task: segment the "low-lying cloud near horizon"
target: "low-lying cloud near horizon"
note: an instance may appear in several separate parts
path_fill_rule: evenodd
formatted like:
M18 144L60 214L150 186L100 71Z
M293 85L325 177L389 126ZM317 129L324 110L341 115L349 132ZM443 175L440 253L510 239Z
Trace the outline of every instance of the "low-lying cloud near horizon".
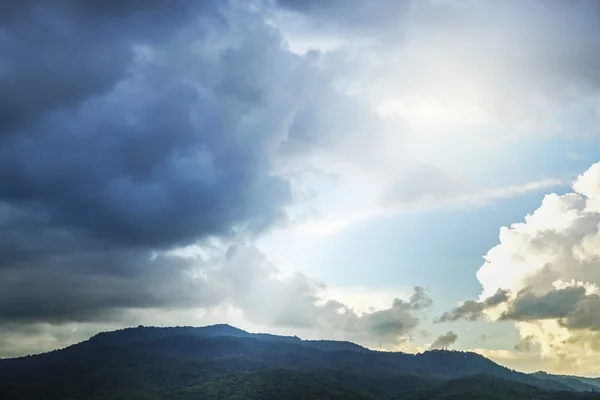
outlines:
M480 174L481 159L493 166L502 147L520 138L585 137L595 133L598 112L593 101L600 91L600 9L594 1L552 2L520 1L334 0L80 1L75 0L0 2L0 356L26 354L62 346L101 330L128 325L210 323L225 315L235 322L268 329L295 329L315 335L395 348L409 341L422 328L435 296L422 287L394 282L402 293L386 307L362 312L328 294L326 283L272 262L256 240L275 231L293 227L300 214L337 218L336 211L355 216L357 210L407 209L425 204L433 208L448 203L471 207L528 193L555 190L565 177L512 175L495 180ZM547 196L540 208L523 223L501 230L501 244L490 251L478 277L485 289L480 300L468 302L440 318L445 321L486 318L515 321L523 337L546 356L577 363L574 354L586 355L600 352L598 317L597 228L600 218L600 169L596 164L574 184L575 193ZM453 345L457 335L452 330L434 341L433 348ZM315 47L307 51L296 50L303 39ZM576 110L578 131L567 129ZM321 42L338 43L327 51L318 47Z

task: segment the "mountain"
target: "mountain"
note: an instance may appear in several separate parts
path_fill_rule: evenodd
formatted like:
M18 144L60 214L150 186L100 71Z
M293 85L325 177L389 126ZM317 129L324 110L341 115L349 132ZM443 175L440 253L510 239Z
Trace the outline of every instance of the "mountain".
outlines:
M199 328L189 327L160 328L143 326L98 334L86 341L66 348L39 355L0 360L0 399L104 399L146 399L179 398L196 393L198 398L211 398L205 393L219 393L237 382L241 389L230 397L214 397L245 399L261 379L268 382L283 374L293 381L289 384L299 385L309 377L315 384L314 390L341 390L345 398L402 398L397 396L411 396L457 379L461 382L475 375L486 374L501 380L502 384L524 384L530 390L536 389L561 390L576 396L574 387L546 376L529 375L505 368L475 353L448 351L430 351L420 354L411 354L373 351L349 342L303 340L297 337L249 333L225 324ZM290 392L286 387L275 387L272 393L279 391ZM337 398L332 394L322 398Z
M385 394L372 392L369 387L356 388L340 382L315 375L281 370L272 370L239 375L229 378L209 382L183 389L170 394L161 400L220 400L224 399L237 400L297 400L316 399L339 400L372 400L381 399L414 400L460 400L465 399L480 400L513 400L517 399L538 400L561 400L594 399L596 395L588 394L546 391L533 386L508 381L485 375L478 375L426 386L418 386L402 391L392 391Z
M577 379L579 379L578 380L593 386L597 388L596 390L600 391L600 378L596 378L580 377L573 377Z
M600 392L600 378L590 378L574 376L562 375L556 375L545 373L547 372L539 371L531 375L543 379L547 379L556 381L567 385L579 391L596 391Z
M550 391L541 389L537 387L521 383L508 381L489 375L481 374L444 382L428 390L410 398L412 400L451 400L474 399L499 400L525 399L530 400L563 400L586 399L600 399L599 395L595 393L577 393L561 391Z
M192 386L170 394L164 399L175 400L219 400L223 399L240 400L252 399L261 400L294 400L317 399L340 400L369 400L374 398L367 394L344 385L339 382L311 374L300 373L282 370L270 370L236 376Z

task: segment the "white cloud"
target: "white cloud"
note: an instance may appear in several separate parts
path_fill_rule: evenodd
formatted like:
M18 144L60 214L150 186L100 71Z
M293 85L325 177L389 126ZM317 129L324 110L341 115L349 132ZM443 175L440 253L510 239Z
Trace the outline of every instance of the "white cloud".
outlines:
M600 361L600 327L596 316L600 314L600 302L597 294L600 283L600 162L576 179L573 184L574 192L562 195L550 194L545 197L540 207L525 218L525 222L501 228L500 243L489 251L485 257L486 262L476 274L483 287L480 300L488 298L501 289L511 291L510 300L484 312L492 319L514 319L522 339L526 339L539 348L539 354L546 362L553 361L548 367L555 370L567 370L591 373L593 364Z

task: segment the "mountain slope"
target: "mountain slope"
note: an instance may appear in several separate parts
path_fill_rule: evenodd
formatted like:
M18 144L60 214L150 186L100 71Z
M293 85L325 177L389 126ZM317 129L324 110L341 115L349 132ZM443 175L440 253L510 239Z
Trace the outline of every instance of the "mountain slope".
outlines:
M598 399L599 395L592 393L578 393L559 391L547 391L534 386L521 383L508 381L491 376L482 374L444 382L436 386L431 389L420 393L410 398L410 400L460 400L464 399L507 400L525 399L530 400L555 400Z
M342 369L375 375L420 374L446 379L481 373L485 373L554 390L570 388L558 382L513 371L497 364L476 353L437 350L415 355L395 352L381 352L373 351L349 342L303 340L297 337L271 335L267 334L254 334L226 325L216 325L201 328L185 327L168 328L142 327L125 329L96 335L82 345L92 346L104 345L117 346L134 343L142 347L151 343L164 352L175 356L196 359L230 356L246 356L269 367L279 367L303 370L313 370L317 368ZM360 366L365 364L370 365L367 372Z
M248 374L244 374L224 379L208 382L181 390L165 396L164 400L219 400L223 399L238 400L294 400L317 399L340 400L368 400L373 398L367 395L333 380L329 380L319 376L281 370L271 370Z
M348 383L315 375L281 370L270 370L256 373L242 374L228 378L209 382L183 389L165 396L162 400L223 400L295 400L316 399L339 400L458 400L466 399L475 400L586 400L597 399L596 395L584 393L556 392L543 390L533 386L508 381L484 375L480 375L426 385L413 385L402 390L375 393L371 390L377 385L377 380L362 383L363 387L353 387Z
M573 376L561 375L555 375L549 374L545 372L540 371L532 374L532 375L538 378L551 380L556 381L569 386L579 391L600 391L600 387L598 384L594 384L594 382L599 382L590 378L586 378Z
M150 396L154 398L168 395L187 387L202 388L205 383L241 374L256 373L278 369L296 373L309 373L338 382L354 390L360 390L376 397L405 394L416 388L430 386L441 381L483 373L548 389L569 390L569 386L559 382L509 370L477 354L448 351L433 351L415 355L372 351L351 343L327 341L307 341L294 337L250 333L224 324L201 328L184 327L170 328L156 328L140 327L99 334L86 341L68 348L34 356L0 360L0 399L69 399L73 398L102 399L118 396Z

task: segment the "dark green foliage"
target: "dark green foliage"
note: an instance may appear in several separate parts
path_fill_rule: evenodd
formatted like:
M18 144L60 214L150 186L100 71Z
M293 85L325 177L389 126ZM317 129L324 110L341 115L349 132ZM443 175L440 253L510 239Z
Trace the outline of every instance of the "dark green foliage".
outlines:
M552 375L541 371L531 374L538 378L552 380L565 384L579 391L596 391L600 392L600 382L598 379L578 377L574 377L563 375Z
M302 400L306 399L323 400L368 400L372 398L356 390L350 388L338 382L314 375L282 370L272 370L240 375L224 379L208 382L179 391L166 396L163 400L218 400L222 399L239 400Z
M529 385L510 381L487 375L476 375L455 380L451 380L440 384L431 389L410 397L410 400L464 400L462 399L483 400L553 400L600 399L599 395L592 393L579 393L555 391L548 391Z
M35 356L0 360L0 399L94 400L241 399L394 399L398 400L453 399L530 399L551 400L600 398L597 394L562 393L544 391L539 387L566 390L572 389L567 384L506 369L477 354L446 351L434 351L416 355L371 351L351 343L324 341L304 341L298 338L249 333L224 325L203 328L153 328L141 327L97 335L88 341L57 351ZM496 377L474 376L483 373Z

